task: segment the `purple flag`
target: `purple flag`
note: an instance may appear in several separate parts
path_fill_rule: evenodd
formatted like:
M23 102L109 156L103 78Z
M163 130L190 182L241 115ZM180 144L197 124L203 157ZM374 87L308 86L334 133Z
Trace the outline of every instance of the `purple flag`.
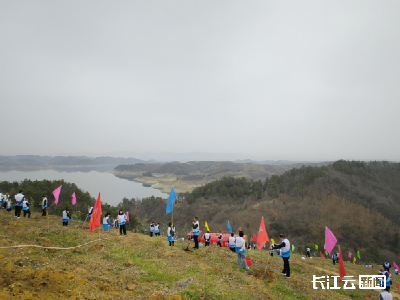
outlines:
M349 252L349 258L351 258L352 254L353 253Z
M59 186L58 188L53 191L53 194L55 199L55 203L56 205L58 204L59 196L61 191L61 187L63 186Z
M393 263L394 267L398 270L400 270L396 263L394 261Z
M337 242L337 240L335 236L333 234L329 229L330 228L326 227L325 242L325 249L329 254L330 255Z
M72 195L72 205L75 205L76 203L76 198L75 191Z
M129 221L129 213L128 212L126 213L127 221Z

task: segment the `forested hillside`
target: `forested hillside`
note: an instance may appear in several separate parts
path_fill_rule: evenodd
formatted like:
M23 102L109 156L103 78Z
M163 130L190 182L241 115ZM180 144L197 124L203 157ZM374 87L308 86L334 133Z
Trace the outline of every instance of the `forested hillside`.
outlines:
M379 261L383 259L393 259L398 257L400 244L400 221L398 217L400 210L400 163L379 162L338 161L330 165L321 167L308 166L290 170L281 175L274 175L262 181L256 181L243 178L226 177L196 188L190 193L181 194L174 208L174 220L180 230L188 230L194 215L198 216L204 231L204 223L206 219L212 230L227 230L226 225L228 219L234 228L241 227L247 233L252 234L257 233L261 217L264 216L268 233L272 237L278 237L279 233L285 233L301 250L307 243L323 245L325 225L335 232L341 246L348 251L359 250L366 261ZM141 203L134 203L136 213L150 220L166 223L171 217L165 214L165 200L148 198Z
M82 191L76 184L67 182L60 180L48 181L50 180L34 181L29 180L25 180L20 182L14 181L15 182L1 181L0 184L0 192L4 194L8 193L12 200L12 215L14 212L14 196L21 190L23 190L23 194L30 204L30 210L33 212L41 212L42 196L48 197L48 207L47 211L49 215L60 216L60 223L61 221L62 212L67 207L71 215L72 219L81 220L85 220L88 210L88 205L94 206L96 200L99 195L95 195L96 199L87 192ZM124 209L125 213L131 206L124 205L128 200L124 199L125 202L123 202L116 207L109 205L103 201L102 205L103 217L108 211L111 215L111 219L116 218L118 209ZM132 210L130 216L130 221L127 225L128 230L141 226ZM52 193L58 186L62 186L58 204L54 204L54 197ZM77 200L76 204L72 206L72 194L75 193Z

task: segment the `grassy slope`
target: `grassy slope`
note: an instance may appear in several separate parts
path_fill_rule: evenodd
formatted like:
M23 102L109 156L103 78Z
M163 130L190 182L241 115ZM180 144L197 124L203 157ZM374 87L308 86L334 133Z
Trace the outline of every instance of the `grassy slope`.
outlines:
M175 248L168 247L165 237L153 238L140 234L128 233L127 237L120 237L114 229L107 233L100 231L100 238L110 239L95 242L74 250L46 250L38 248L18 248L0 249L0 299L7 299L103 299L174 299L179 299L178 295L188 299L363 299L369 294L373 300L377 298L378 292L357 290L313 290L311 282L313 274L321 276L326 273L336 275L339 266L333 266L330 260L325 261L325 273L323 269L323 260L319 258L302 260L300 255L294 253L291 259L292 279L286 280L279 275L282 265L281 259L275 257L269 261L268 268L276 273L276 279L269 283L253 276L249 276L242 270L237 269L237 257L226 248L209 247L207 251L203 248L195 252L188 252L181 250L187 243L177 242ZM1 246L25 245L29 244L64 247L76 246L99 238L98 230L94 233L90 234L88 229L81 229L83 223L71 220L69 228L61 227L61 217L50 217L46 220L34 215L32 219L16 219L12 217L4 217L4 210L0 210L0 225L2 229L0 234ZM252 271L266 266L266 252L254 251L247 252L253 259ZM376 266L373 270L346 263L347 275L370 274L377 274ZM396 285L397 275L394 279Z

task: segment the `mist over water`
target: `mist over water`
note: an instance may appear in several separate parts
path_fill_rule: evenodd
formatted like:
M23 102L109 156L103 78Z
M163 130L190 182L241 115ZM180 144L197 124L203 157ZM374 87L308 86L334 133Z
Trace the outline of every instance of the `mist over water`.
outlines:
M25 179L36 180L64 180L68 182L74 183L81 189L90 193L91 196L97 198L99 191L101 194L102 203L106 203L113 205L117 205L125 197L130 199L138 197L141 198L154 196L159 197L168 198L168 194L163 193L159 190L149 187L145 187L140 183L119 178L110 173L94 171L83 172L79 171L70 172L51 170L40 170L28 171L13 170L9 171L0 171L0 181L21 181ZM48 197L52 195L47 195Z

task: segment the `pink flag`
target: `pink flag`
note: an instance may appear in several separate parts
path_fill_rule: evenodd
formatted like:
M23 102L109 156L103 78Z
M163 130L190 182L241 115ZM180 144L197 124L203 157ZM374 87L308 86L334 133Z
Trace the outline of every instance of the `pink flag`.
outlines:
M127 221L129 221L129 213L128 212L126 213Z
M75 205L76 203L76 198L75 191L72 195L72 205Z
M330 228L326 227L325 242L325 249L329 254L330 255L337 242L337 240L335 236L333 234L329 229Z
M352 254L353 253L349 252L349 258L351 258Z
M394 267L398 270L400 270L396 263L394 261L393 263Z
M56 205L58 204L59 196L61 191L61 187L63 186L59 186L58 188L53 191L53 194L55 199L55 203Z

